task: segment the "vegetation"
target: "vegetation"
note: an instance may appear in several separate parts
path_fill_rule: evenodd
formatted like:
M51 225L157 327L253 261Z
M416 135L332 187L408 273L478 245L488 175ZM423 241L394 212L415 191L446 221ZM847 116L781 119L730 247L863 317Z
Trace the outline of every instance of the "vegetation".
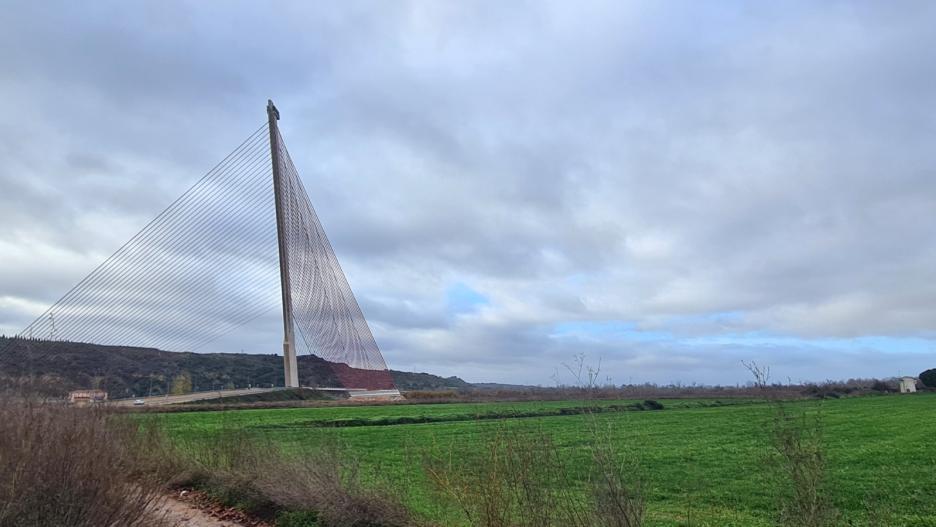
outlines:
M821 399L809 406L802 404L793 405L782 399L777 398L769 388L769 370L752 363L746 365L751 372L766 401L772 407L772 415L768 425L768 433L774 449L772 460L779 476L778 494L779 522L786 527L834 527L839 513L831 499L828 484L828 471L823 433L824 427L821 410Z
M76 408L8 395L0 400L0 525L160 525L150 514L166 487L199 489L222 503L239 507L282 527L398 527L438 525L472 527L579 526L650 527L701 526L854 526L923 527L936 525L936 482L932 444L936 424L929 418L936 394L876 396L792 400L704 399L558 401L302 408L140 415ZM381 426L342 426L350 420Z
M187 371L183 371L173 377L173 378L170 390L170 395L182 395L191 393L193 388L191 376Z
M108 413L95 409L75 409L34 399L7 394L0 397L0 484L0 526L33 527L63 526L80 527L148 527L161 525L160 519L151 513L162 498L161 471L156 469L148 456L158 450L159 444L153 441L153 436L142 434L134 423L112 419Z
M0 348L7 360L0 362L0 379L33 376L44 378L46 387L54 387L54 395L62 395L71 389L100 388L109 392L111 398L163 395L175 389L201 391L237 387L283 385L282 355L219 353L211 354L170 352L155 349L22 339L0 338ZM454 376L446 379L429 374L391 371L395 383L402 389L468 388L469 384ZM329 363L316 356L298 356L299 375L305 386L340 386ZM186 377L188 381L175 384Z
M403 506L393 493L362 485L353 462L329 446L316 445L287 455L278 445L249 436L236 429L213 437L210 441L184 445L173 453L187 468L169 482L172 487L194 488L204 491L226 505L234 506L259 518L274 522L279 527L407 527L417 523L410 512Z
M427 423L441 423L445 422L514 419L566 415L595 414L609 412L618 412L652 410L662 410L663 405L655 401L647 401L643 403L637 402L625 404L608 403L590 406L541 406L524 409L510 408L503 408L491 411L468 413L430 413L422 415L401 415L310 420L302 423L278 424L265 425L269 428L305 426L310 427L341 427L382 426ZM709 402L697 402L700 405L720 406L726 404L719 401Z
M245 410L236 412L179 413L163 416L167 431L181 445L211 444L217 437L238 431L257 441L274 444L286 455L300 455L317 445L335 445L346 458L355 459L354 471L362 486L402 490L399 500L416 515L442 525L481 525L470 519L460 502L478 503L477 489L454 476L449 477L449 492L428 468L448 467L447 474L466 478L490 477L491 463L503 463L497 473L503 474L506 466L548 468L547 475L511 476L504 484L506 488L531 488L531 492L541 485L527 485L531 481L561 481L546 496L573 496L580 503L594 503L595 445L609 444L625 488L639 488L644 508L643 526L677 526L678 525L776 526L782 518L793 518L792 511L784 509L797 488L808 488L813 480L834 525L936 526L936 478L930 468L936 463L931 437L936 436L936 422L927 418L936 402L936 395L846 397L821 401L821 419L817 420L818 399L784 402L789 421L775 430L776 410L773 405L754 400L717 401L712 399L663 400L665 409L661 411L556 412L556 408L583 408L583 401L485 403ZM389 426L344 427L320 424L349 419L382 420L403 416L417 422ZM501 419L462 420L438 419L443 416L501 414ZM594 401L595 407L629 406L638 400ZM793 480L809 464L812 475L806 474L804 487ZM516 413L549 412L541 417L516 418ZM513 449L514 461L506 460L498 454ZM507 445L537 446L525 453ZM886 509L888 520L874 524ZM450 489L466 489L466 493L457 496ZM502 499L495 495L485 499L495 503ZM546 459L557 460L549 467L543 467ZM419 422L420 418L434 418L432 422ZM563 500L552 500L557 508Z
M308 527L403 527L417 524L409 511L388 493L360 485L352 466L336 451L320 447L301 454L282 455L277 445L250 439L235 430L215 436L213 441L185 445L167 442L158 416L139 418L113 412L105 406L79 408L17 392L0 393L0 472L0 527L174 527L164 516L162 506L171 488L199 488L223 504L237 507L279 526Z
M929 369L923 372L919 376L920 380L923 385L928 388L936 388L936 368L932 369Z
M193 406L210 408L221 410L233 407L275 407L288 406L292 403L299 403L309 401L333 401L336 397L327 392L303 389L284 389L244 395L228 396L221 399L208 399L193 401L180 405L171 405L160 408L161 410L178 411L191 411ZM342 393L338 391L336 395Z
M585 490L581 495L570 491L566 479L566 458L545 432L519 432L505 426L498 429L481 447L467 465L464 459L456 461L446 450L427 453L424 469L431 483L444 497L454 502L468 524L483 527L636 527L642 526L645 511L642 486L633 463L620 457L611 442L602 441L599 434L589 434L589 473Z

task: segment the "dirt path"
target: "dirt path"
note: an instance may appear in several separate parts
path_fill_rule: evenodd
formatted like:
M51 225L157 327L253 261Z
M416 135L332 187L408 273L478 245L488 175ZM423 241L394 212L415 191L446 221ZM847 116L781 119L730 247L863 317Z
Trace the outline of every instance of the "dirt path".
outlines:
M224 507L211 502L207 497L200 493L185 491L169 495L156 514L163 514L169 525L177 527L272 527L270 524L253 519L238 510Z

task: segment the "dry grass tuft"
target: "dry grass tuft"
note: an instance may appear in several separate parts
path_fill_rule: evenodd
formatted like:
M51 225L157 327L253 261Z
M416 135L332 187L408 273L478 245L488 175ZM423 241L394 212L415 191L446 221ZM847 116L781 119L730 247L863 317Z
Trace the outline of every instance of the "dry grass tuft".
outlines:
M212 443L189 446L185 455L192 469L185 479L176 480L175 485L192 486L205 490L227 504L244 509L259 517L273 520L286 514L303 513L316 518L315 525L323 527L408 527L418 523L394 495L361 484L356 467L332 448L285 454L277 445L232 429L217 436Z
M624 459L597 433L592 436L595 440L589 448L587 493L584 499L566 480L570 471L568 452L558 449L550 438L542 433L516 431L504 426L488 439L483 455L477 460L455 459L451 451L435 451L424 460L424 467L428 478L446 499L453 501L462 512L469 525L479 527L638 527L643 523L645 506L640 480L636 475L635 464Z
M61 526L80 527L127 527L160 525L160 520L150 514L161 498L161 487L155 478L141 477L143 438L137 435L137 425L99 408L71 408L63 404L7 393L0 396L0 526L35 527Z
M786 527L832 527L838 523L839 513L832 500L828 480L828 471L823 440L823 422L820 402L813 408L801 405L793 406L769 389L769 369L761 367L754 363L744 363L745 367L753 374L755 383L772 409L768 432L773 449L772 456L780 482L779 505L779 524Z

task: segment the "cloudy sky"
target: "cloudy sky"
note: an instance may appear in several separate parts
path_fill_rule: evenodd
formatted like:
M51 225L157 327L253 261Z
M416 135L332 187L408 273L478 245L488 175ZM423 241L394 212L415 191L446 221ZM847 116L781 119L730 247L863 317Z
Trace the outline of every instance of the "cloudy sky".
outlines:
M733 383L747 381L742 359L770 365L775 378L798 380L915 374L936 364L936 8L932 2L368 2L259 4L250 2L10 2L0 9L0 332L15 334L264 122L266 98L275 99L291 154L390 366L486 381L551 384L554 372L581 352L613 382ZM273 352L258 341L258 333L242 337L248 351Z

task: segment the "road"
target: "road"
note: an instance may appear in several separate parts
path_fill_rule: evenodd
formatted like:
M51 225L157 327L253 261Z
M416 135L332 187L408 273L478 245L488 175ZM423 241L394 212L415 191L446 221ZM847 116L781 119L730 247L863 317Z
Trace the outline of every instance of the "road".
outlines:
M135 401L140 400L144 402L143 406L160 406L247 395L272 392L287 389L282 387L258 388L197 392L181 395L157 396L134 399L125 399L114 400L110 403L117 406L135 406ZM331 392L344 392L348 394L351 400L364 401L390 401L403 399L398 390L371 390L321 387L304 387L303 389Z
M191 394L162 396L144 397L136 399L124 399L112 401L112 404L119 406L134 406L134 402L138 400L142 400L145 406L159 406L184 403L196 401L215 399L272 392L285 389L281 387L273 388L256 388L212 391L189 393Z

